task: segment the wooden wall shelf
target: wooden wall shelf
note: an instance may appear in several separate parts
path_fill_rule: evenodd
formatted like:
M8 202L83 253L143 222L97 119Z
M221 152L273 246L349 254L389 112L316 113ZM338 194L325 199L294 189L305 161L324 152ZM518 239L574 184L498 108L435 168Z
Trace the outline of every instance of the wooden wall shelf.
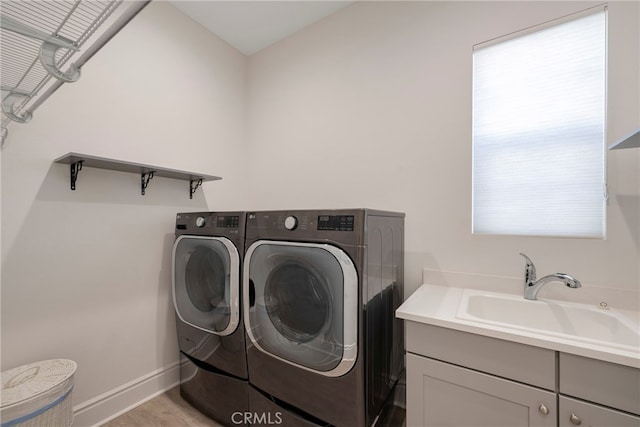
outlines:
M609 147L610 150L616 149L635 148L640 147L640 129L622 138L618 141Z
M131 173L140 174L141 178L141 194L144 195L149 182L154 176L163 177L187 181L189 181L189 195L191 199L195 191L203 182L208 181L221 180L221 177L155 166L89 155L70 152L54 160L54 163L66 164L70 165L70 184L71 190L75 190L78 173L85 167L89 167Z

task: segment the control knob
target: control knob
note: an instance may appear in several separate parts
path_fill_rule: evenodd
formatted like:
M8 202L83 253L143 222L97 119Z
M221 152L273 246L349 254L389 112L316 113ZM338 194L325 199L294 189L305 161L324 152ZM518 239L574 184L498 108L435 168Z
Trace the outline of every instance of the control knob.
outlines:
M200 228L204 227L206 223L206 221L204 217L200 216L198 217L197 217L195 221L195 225Z
M297 227L298 223L298 221L296 217L294 216L289 216L285 219L284 224L285 228L289 230L293 230Z

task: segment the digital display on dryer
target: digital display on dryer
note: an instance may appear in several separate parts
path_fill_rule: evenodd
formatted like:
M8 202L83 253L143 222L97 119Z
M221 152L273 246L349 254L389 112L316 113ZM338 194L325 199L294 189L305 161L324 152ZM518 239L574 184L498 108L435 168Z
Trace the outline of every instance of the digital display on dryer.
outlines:
M352 215L318 215L317 228L318 230L331 231L353 231L354 227L355 217Z
M216 226L222 228L238 228L239 226L239 216L218 216L216 222Z

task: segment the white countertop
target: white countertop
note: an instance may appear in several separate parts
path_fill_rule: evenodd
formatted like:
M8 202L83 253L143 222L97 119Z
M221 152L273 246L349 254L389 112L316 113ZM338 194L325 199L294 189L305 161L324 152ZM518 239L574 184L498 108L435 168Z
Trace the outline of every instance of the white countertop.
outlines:
M610 346L605 343L578 341L567 335L541 333L534 330L527 330L465 319L458 317L458 309L465 293L472 290L456 287L424 284L401 305L396 312L397 317L405 320L448 328L506 340L611 362L633 367L640 368L640 348L620 346ZM616 315L624 316L640 330L638 319L638 313L617 310ZM474 293L499 294L494 292L473 289Z

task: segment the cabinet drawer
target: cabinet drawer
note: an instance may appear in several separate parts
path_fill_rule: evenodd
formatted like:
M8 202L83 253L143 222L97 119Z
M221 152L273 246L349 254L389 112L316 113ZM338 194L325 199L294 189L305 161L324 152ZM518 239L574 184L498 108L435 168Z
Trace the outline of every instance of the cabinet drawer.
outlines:
M574 355L561 353L559 361L559 389L561 394L576 397L640 415L640 369Z
M544 427L555 427L557 414L556 409L556 397L554 393L424 357L407 354L407 426L416 427L449 426Z
M593 427L640 427L640 417L634 416L610 409L565 397L561 396L559 402L559 427L574 427L578 425Z
M555 390L555 351L474 334L415 322L406 321L406 341L407 351L413 353L463 366L550 390Z

